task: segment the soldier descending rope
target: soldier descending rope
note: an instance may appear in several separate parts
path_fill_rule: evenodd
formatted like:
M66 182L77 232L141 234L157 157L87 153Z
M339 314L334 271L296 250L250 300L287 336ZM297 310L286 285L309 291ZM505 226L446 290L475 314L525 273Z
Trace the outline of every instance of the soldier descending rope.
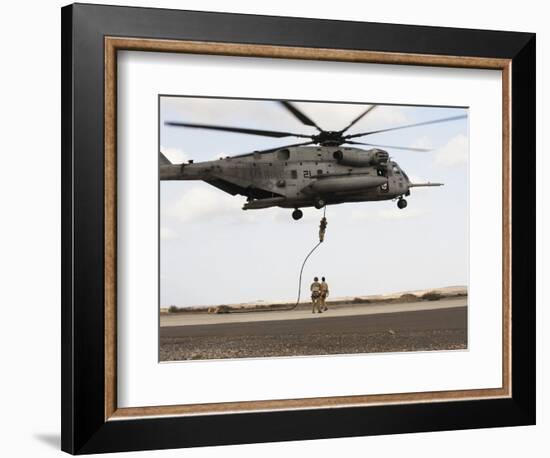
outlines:
M325 216L324 215L320 222L319 231L319 241L322 242L324 241L324 238L327 226L327 220Z

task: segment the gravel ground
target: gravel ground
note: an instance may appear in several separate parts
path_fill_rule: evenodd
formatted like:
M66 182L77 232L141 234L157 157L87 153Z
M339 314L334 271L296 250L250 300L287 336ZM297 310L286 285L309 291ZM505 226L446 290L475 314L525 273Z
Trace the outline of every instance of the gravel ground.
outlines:
M211 336L162 337L160 344L160 361L209 359L242 358L313 355L416 351L467 349L467 333L465 328L461 329L443 329L412 331L400 330L389 330L382 332L354 333L329 333L325 332L302 334Z

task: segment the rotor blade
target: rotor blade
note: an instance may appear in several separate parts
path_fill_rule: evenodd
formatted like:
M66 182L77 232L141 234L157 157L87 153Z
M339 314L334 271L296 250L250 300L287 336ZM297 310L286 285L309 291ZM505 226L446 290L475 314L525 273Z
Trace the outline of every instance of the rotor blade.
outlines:
M458 115L460 116L455 116L447 118L440 119L428 121L406 125L389 128L372 131L361 133L348 135L343 138L354 138L362 136L385 132L415 127L419 126L428 125L451 121L466 118L468 115Z
M179 122L168 121L164 124L169 126L184 127L213 130L247 134L279 138L291 136L306 138L311 138L310 135L299 134L287 132L244 128L237 127L221 126L202 124L195 124Z
M431 151L431 149L421 148L410 147L406 147L391 145L384 145L368 143L352 141L346 141L345 143L351 144L362 145L377 147L385 148L389 148L403 150L408 150L422 152L427 152Z
M309 126L314 127L320 131L322 130L315 122L296 107L289 102L285 101L280 101L281 104L289 111L299 120L304 124Z
M256 151L249 153L240 154L240 155L231 156L231 158L239 158L253 155L254 154L263 154L268 153L287 148L299 146L303 146L312 144L316 143L314 141L310 141L308 142L300 143L280 146L264 150Z
M340 131L340 133L344 133L346 131L354 125L361 119L378 106L376 105L372 105L368 108L358 116L346 127Z

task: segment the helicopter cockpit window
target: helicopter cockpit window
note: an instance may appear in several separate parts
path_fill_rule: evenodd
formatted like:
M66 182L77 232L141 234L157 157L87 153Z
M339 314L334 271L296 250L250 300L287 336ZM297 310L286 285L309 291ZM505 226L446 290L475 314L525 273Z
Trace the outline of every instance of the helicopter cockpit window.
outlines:
M400 169L396 166L393 166L393 173L398 174L402 173L401 172Z
M295 170L291 170L291 178L293 179L297 179L297 171Z

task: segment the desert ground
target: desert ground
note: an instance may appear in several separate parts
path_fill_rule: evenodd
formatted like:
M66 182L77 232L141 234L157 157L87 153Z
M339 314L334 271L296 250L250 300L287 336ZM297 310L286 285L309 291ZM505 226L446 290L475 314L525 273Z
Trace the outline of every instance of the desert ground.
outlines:
M169 361L238 358L283 357L305 355L322 355L412 351L458 350L467 348L467 293L464 287L453 287L380 296L368 296L349 298L338 298L328 302L329 310L321 314L311 314L311 303L302 303L292 310L292 304L243 304L187 309L161 310L159 361Z

